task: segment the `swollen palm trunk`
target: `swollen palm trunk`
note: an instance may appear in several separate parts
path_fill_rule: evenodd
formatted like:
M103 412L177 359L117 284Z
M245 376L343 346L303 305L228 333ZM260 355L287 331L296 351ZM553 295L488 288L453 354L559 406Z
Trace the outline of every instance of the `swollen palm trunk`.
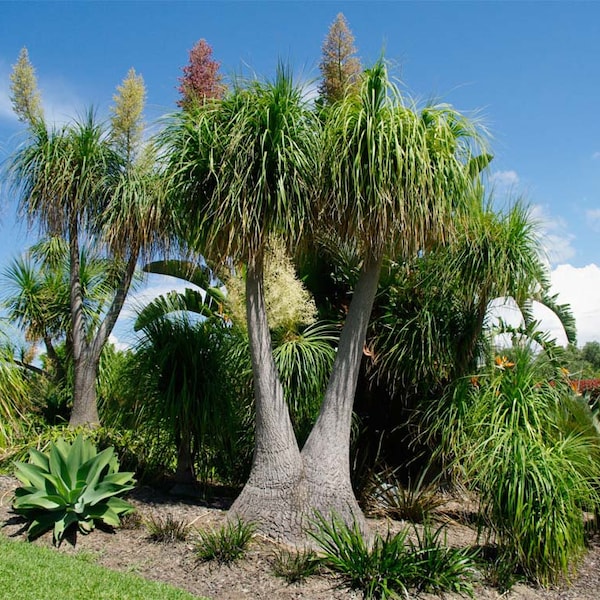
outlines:
M256 445L252 468L248 482L232 507L231 514L257 523L263 533L281 541L292 543L306 543L306 533L317 512L328 518L334 514L350 525L355 521L365 533L368 527L350 484L349 445L353 401L367 325L379 278L381 260L368 261L361 274L341 338L332 374L319 417L301 454L297 444L272 355L270 338L264 306L261 277L249 270L247 277L248 325L255 384L256 414Z

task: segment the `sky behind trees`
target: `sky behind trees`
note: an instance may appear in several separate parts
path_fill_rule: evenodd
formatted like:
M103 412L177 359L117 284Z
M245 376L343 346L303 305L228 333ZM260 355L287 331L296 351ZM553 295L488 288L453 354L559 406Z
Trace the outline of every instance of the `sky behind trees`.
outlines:
M83 114L91 104L107 119L115 90L131 67L143 75L148 92L146 118L149 123L176 108L178 80L193 45L202 37L208 41L226 79L234 74L273 76L278 59L288 60L296 73L316 93L322 42L338 11L346 15L363 65L370 65L384 52L406 92L419 101L435 100L452 103L459 110L481 117L492 135L491 149L495 156L489 175L497 206L504 206L510 197L525 196L539 222L552 267L553 286L562 301L571 303L578 321L579 343L600 338L600 122L596 117L600 101L600 3L592 2L283 2L2 2L0 22L0 159L4 159L22 138L23 126L12 113L9 98L9 73L24 45L36 70L47 117L60 121ZM28 243L25 226L14 221L14 204L4 188L0 192L0 266Z

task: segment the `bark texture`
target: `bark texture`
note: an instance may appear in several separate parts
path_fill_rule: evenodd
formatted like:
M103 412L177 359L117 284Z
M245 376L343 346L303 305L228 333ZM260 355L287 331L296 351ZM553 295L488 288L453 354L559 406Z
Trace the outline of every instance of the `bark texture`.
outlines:
M299 451L273 358L262 290L262 275L249 269L247 280L248 325L255 386L256 418L256 445L252 468L248 482L232 507L231 514L257 523L263 533L280 541L296 544L306 543L306 531L310 526L316 511L327 517L335 515L349 524L356 522L366 534L366 522L351 487L349 449L353 403L366 331L377 287L381 266L381 259L372 259L363 266L340 340L338 352L324 401L317 421L301 453Z
M302 498L302 465L299 450L273 357L270 332L268 327L263 288L263 268L261 260L253 267L248 268L246 279L247 316L250 350L254 380L256 432L255 448L250 476L245 486L230 511L232 515L258 523L265 534L276 539L288 539L299 535L301 530L301 506L306 503Z
M105 316L90 341L83 313L84 295L80 277L80 252L78 240L78 228L76 223L71 225L70 234L70 296L73 333L74 382L73 397L73 407L69 422L70 427L85 425L93 427L100 426L100 421L97 406L97 395L96 384L102 350L107 342L122 308L133 277L139 253L137 246L132 252L127 262L123 276L117 288L112 302Z

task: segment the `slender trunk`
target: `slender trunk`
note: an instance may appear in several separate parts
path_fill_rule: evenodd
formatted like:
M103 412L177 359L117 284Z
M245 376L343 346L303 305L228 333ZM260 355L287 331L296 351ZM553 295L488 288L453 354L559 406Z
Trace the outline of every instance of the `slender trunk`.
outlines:
M94 427L99 426L100 422L97 407L97 399L96 384L99 365L99 361L93 359L90 355L89 349L77 358L74 363L74 376L73 407L69 423L70 427L75 427L83 425Z
M121 310L130 287L138 256L138 252L132 252L127 263L124 275L117 288L111 305L92 340L88 340L83 315L83 293L79 275L80 271L79 244L72 241L77 238L71 237L71 306L73 327L73 348L74 374L73 407L69 423L73 427L83 425L98 426L100 422L97 405L97 396L96 385L101 353L113 329ZM71 235L76 235L76 225Z
M248 331L254 382L256 422L255 447L251 472L247 483L232 507L231 514L260 524L262 532L277 539L293 539L302 535L303 510L298 510L306 504L302 499L302 465L299 451L282 388L273 358L271 341L264 301L262 258L248 268L246 282Z
M177 437L177 465L175 475L175 480L177 484L192 484L196 482L196 473L195 473L191 439L188 427L184 427Z
M115 292L115 295L105 317L101 323L91 345L93 354L99 359L100 355L105 344L106 344L120 314L126 298L129 291L139 256L139 250L133 248L126 265L124 274Z
M358 281L340 339L338 350L319 416L301 453L312 507L320 512L335 513L349 523L355 521L366 530L366 523L357 502L351 485L349 451L353 405L367 329L381 271L382 257L366 259Z
M83 291L80 276L80 253L78 235L78 222L76 216L72 216L69 226L70 268L70 296L73 348L74 373L73 406L69 423L71 427L86 425L94 427L99 425L96 397L96 377L98 369L98 362L91 354L85 328Z

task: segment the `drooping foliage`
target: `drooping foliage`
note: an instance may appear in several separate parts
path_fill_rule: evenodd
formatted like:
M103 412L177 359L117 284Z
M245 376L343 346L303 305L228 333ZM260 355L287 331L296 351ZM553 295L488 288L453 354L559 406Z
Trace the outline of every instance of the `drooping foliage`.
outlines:
M572 575L585 548L584 521L583 510L596 511L600 501L598 484L600 472L600 437L588 407L575 396L563 369L559 368L551 354L534 356L528 347L520 347L505 356L497 356L490 369L477 377L465 378L441 404L431 405L427 415L428 431L437 434L436 445L446 459L453 459L459 477L480 496L480 509L487 531L492 533L499 548L506 578L510 576L513 569L520 568L533 580L546 585ZM549 367L554 376L548 379Z
M59 127L50 127L41 119L30 123L27 140L8 163L7 174L21 211L31 225L37 225L42 233L65 238L69 249L69 292L74 373L72 424L98 424L95 380L101 353L114 326L132 282L139 255L157 243L159 231L169 230L163 219L171 211L164 211L160 198L160 181L153 169L153 159L146 154L137 153L136 141L138 137L144 94L143 81L131 72L115 97L117 104L114 111L114 131L100 125L91 111L81 120ZM84 283L81 279L81 248L88 243L93 243L98 253L111 263L110 269L113 285L111 298L94 328L90 329L83 316L87 299Z

